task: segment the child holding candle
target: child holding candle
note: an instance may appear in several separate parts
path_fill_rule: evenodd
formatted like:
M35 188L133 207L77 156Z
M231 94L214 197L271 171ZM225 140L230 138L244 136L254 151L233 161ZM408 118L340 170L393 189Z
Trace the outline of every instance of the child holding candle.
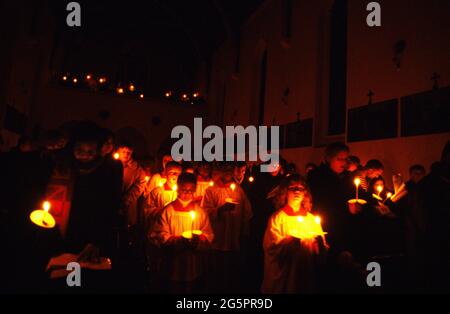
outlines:
M315 268L315 257L320 251L320 247L326 243L320 224L320 219L313 216L310 212L312 206L310 193L304 180L298 175L292 175L283 180L274 199L277 210L270 219L266 231L263 244L264 250L264 278L261 291L268 294L287 293L309 293L316 291ZM312 221L318 226L313 231L318 234L320 240L313 235L300 240L297 236L302 227L300 224Z
M175 293L186 293L199 292L206 267L203 252L208 248L213 239L213 234L207 213L194 200L194 194L196 190L197 181L195 175L188 173L182 173L178 179L178 198L167 206L164 209L153 231L149 232L149 237L159 246L168 249L166 252L167 263L164 263L168 269L169 291Z

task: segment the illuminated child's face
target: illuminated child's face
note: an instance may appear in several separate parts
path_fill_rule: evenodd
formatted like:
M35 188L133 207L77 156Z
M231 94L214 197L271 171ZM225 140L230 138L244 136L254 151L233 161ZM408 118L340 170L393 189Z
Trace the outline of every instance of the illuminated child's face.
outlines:
M131 159L133 152L134 151L127 147L120 147L118 153L119 151L121 161L125 164L129 162Z
M288 188L287 195L287 200L288 204L300 204L303 200L305 193L305 188L301 183L297 182L292 182Z
M177 190L179 199L185 202L192 201L194 198L194 194L196 190L196 188L195 184L191 183L184 183L180 185L179 185Z
M169 167L171 168L166 168L165 172L167 180L168 185L171 186L173 186L178 183L177 182L178 177L181 173L181 168L179 167Z

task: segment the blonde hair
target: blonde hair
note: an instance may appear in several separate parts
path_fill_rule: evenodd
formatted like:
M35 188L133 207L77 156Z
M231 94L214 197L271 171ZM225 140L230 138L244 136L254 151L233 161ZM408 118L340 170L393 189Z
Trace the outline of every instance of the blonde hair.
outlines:
M307 212L310 212L312 208L312 196L308 187L305 179L296 173L295 175L291 175L283 179L277 188L270 194L268 198L272 198L272 202L277 210L283 207L287 204L287 195L289 186L295 183L299 183L305 187L304 196L300 206Z

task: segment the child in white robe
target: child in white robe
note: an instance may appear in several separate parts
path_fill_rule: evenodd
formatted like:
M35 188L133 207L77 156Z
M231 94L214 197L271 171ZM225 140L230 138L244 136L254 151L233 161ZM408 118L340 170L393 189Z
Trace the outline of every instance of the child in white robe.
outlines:
M294 293L311 293L316 291L317 287L315 279L317 258L327 246L319 218L314 216L309 212L311 208L311 197L307 189L305 181L299 175L291 175L280 184L276 201L278 210L273 214L268 223L263 242L264 254L264 278L261 291L267 294Z
M166 257L168 257L165 263L168 272L169 288L170 292L185 293L200 292L199 287L205 274L207 268L205 264L205 255L201 252L208 249L214 237L207 213L194 200L194 195L196 188L196 178L194 174L184 173L178 177L178 199L166 206L164 209L150 236L158 246L168 249Z

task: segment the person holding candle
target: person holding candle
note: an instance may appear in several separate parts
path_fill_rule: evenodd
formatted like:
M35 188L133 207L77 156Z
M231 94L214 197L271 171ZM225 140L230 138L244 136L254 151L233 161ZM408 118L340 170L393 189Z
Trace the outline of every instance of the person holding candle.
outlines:
M264 252L264 278L261 289L263 293L269 294L290 293L308 293L315 292L317 288L315 276L315 256L319 254L319 246L325 248L326 243L320 223L320 218L314 216L310 213L312 206L312 198L305 181L298 175L291 175L282 181L274 198L275 207L279 209L273 214L268 223L263 242Z
M178 178L182 171L182 168L180 164L174 161L169 161L166 165L164 172L164 175L167 179L165 183L160 182L160 185L154 188L150 193L147 199L145 207L145 215L149 228L151 229L153 224L161 213L164 207L175 200L177 197L177 182Z
M203 162L199 162L196 170L197 174L197 189L195 195L195 200L199 202L202 200L206 192L206 189L214 185L214 181L212 180L211 173L211 164L207 162L201 161Z
M148 185L149 186L148 188L150 192L155 188L166 182L165 174L165 170L167 163L173 161L171 155L169 154L164 154L161 158L161 165L162 167L160 172L156 172L151 178Z
M233 176L234 168L234 164L230 162L223 162L220 166L220 178L216 181L212 187L208 188L202 201L202 207L208 212L215 236L212 246L213 247L214 287L220 292L235 292L243 288L239 281L243 265L243 261L241 249L242 244L248 240L249 232L249 222L253 215L250 203L241 187L235 183Z
M149 237L160 247L166 249L165 260L169 285L169 292L176 293L200 293L204 282L205 271L207 270L204 251L208 249L214 237L208 215L194 200L194 194L196 190L197 181L195 175L187 173L183 173L178 178L178 198L165 207L153 230L149 232Z

